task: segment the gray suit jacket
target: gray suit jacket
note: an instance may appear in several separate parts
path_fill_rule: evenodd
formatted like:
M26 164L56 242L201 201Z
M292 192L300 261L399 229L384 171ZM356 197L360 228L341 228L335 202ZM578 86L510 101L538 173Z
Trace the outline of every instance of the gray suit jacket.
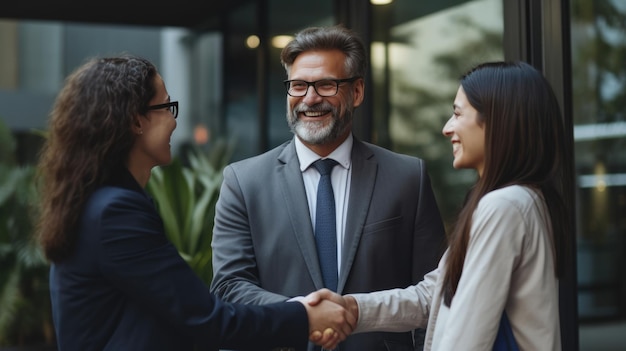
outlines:
M305 295L323 287L322 279L304 185L294 144L291 140L261 155L233 163L225 168L223 182L216 210L212 244L214 276L211 286L213 292L227 301L254 304L265 304ZM342 294L373 291L408 286L422 280L425 274L434 269L445 247L445 232L424 162L417 158L392 152L383 148L354 139L352 153L352 176L346 227L338 286L338 292ZM413 339L411 333L365 333L351 336L340 345L342 351L413 350Z

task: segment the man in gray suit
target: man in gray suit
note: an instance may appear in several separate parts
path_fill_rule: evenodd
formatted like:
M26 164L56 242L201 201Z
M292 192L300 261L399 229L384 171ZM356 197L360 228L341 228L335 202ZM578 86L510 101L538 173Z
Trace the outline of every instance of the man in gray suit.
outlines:
M353 112L363 101L367 61L364 46L354 32L340 26L303 29L282 51L281 60L287 72L287 122L295 135L293 139L263 154L227 165L216 211L212 248L214 275L210 290L227 301L252 304L265 304L300 297L326 286L341 294L373 291L412 285L423 279L423 275L435 268L445 245L445 232L424 162L418 158L400 154L358 140L351 132ZM319 257L316 245L316 194L320 175L313 164L317 159L334 159L337 164L330 173L334 199L333 246L331 258ZM380 333L353 334L337 347L342 351L379 351L419 349L413 333ZM335 266L336 283L326 283L319 263L328 263Z

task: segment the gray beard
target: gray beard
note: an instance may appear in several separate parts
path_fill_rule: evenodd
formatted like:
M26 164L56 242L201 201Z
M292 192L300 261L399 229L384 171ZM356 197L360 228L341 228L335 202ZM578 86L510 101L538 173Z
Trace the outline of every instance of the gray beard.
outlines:
M334 141L344 134L346 130L351 124L353 116L353 108L345 110L343 118L340 118L338 109L334 105L331 109L332 119L326 126L323 121L303 121L298 118L298 111L301 110L297 104L292 111L287 105L287 121L291 131L302 140L307 143L315 145L319 145ZM326 108L327 104L322 106Z

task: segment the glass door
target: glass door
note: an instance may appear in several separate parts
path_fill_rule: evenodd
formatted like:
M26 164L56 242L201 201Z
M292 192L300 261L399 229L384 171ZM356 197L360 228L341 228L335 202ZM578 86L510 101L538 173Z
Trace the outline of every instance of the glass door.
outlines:
M571 5L571 26L573 111L577 189L577 211L578 299L581 350L612 350L623 349L626 344L626 251L626 22L626 2L619 0L572 0Z

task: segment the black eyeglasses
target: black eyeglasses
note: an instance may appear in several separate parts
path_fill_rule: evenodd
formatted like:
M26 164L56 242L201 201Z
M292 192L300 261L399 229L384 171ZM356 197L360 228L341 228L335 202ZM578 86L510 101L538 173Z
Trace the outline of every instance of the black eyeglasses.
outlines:
M304 97L308 92L309 86L313 86L314 89L319 96L326 97L335 96L338 92L340 83L353 82L361 77L357 77L353 77L344 79L325 79L312 82L301 80L285 80L284 82L287 94L293 97Z
M146 109L147 111L151 110L155 110L167 108L174 118L177 118L178 112L178 101L174 101L168 103L149 106Z

